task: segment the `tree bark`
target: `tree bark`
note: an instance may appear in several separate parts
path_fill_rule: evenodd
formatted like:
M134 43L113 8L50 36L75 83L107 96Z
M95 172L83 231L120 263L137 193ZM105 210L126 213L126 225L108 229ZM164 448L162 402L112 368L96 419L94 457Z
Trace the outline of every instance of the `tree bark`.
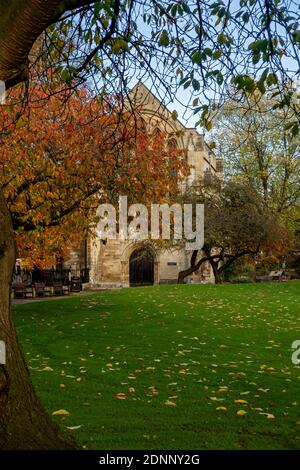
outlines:
M95 3L95 0L46 0L14 0L0 0L0 80L4 81L7 89L27 79L28 77L28 56L33 45L36 40L48 26L58 20L64 12L75 9L79 7Z
M15 246L14 235L11 218L4 197L0 189L0 340L5 342L7 354L5 364L0 364L0 449L73 449L77 448L72 438L61 435L60 430L43 409L34 391L27 368L11 317L11 290L12 276L15 263ZM28 56L35 41L48 26L58 20L65 11L72 10L84 5L93 4L94 0L50 0L46 2L42 0L12 0L8 2L4 0L0 0L0 78L5 84L7 89L28 78Z
M215 284L221 284L222 282L222 281L218 267L218 265L219 263L212 260L210 260L211 267L212 267L215 280Z
M34 391L28 370L23 357L21 348L18 341L15 328L12 322L10 305L12 276L15 263L15 244L11 218L3 195L0 191L0 340L4 341L6 346L6 364L0 364L0 449L71 449L76 447L69 437L62 436L58 427L43 409Z
M192 274L199 269L202 264L209 258L205 257L201 259L196 263L197 256L198 254L198 250L194 250L191 257L191 263L190 267L186 269L179 272L178 275L177 284L183 284L184 280L187 276Z

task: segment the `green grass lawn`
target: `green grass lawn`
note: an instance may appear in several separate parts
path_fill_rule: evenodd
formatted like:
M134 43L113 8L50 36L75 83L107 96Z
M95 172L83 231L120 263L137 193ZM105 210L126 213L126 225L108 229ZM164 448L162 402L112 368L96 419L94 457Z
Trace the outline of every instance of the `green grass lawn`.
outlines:
M212 286L208 285L166 286L117 290L83 296L16 306L15 319L35 386L44 405L50 413L62 409L70 414L52 417L89 449L300 449L300 367L291 364L292 342L300 337L300 282L260 284Z

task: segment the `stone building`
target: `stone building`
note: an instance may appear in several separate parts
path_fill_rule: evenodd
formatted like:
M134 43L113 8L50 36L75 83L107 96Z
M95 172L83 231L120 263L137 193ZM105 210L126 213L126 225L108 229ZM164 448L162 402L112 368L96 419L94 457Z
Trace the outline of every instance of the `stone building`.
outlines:
M157 251L149 242L146 247L135 241L101 240L95 235L86 241L78 252L74 252L70 259L65 263L65 267L72 266L72 271L76 274L85 269L89 271L89 287L93 288L102 287L125 287L137 285L148 285L166 283L176 283L179 271L188 267L191 252L184 249L174 250ZM131 102L141 110L143 119L149 131L153 132L157 128L167 132L172 137L172 145L185 150L187 161L191 169L190 173L183 183L183 187L191 185L193 181L207 174L212 174L222 177L222 161L216 159L213 153L205 142L204 137L194 128L187 128L177 119L172 114L152 93L144 84L138 83L131 92ZM203 265L201 270L188 278L186 282L214 282L212 271L209 266ZM144 249L145 255L141 255Z

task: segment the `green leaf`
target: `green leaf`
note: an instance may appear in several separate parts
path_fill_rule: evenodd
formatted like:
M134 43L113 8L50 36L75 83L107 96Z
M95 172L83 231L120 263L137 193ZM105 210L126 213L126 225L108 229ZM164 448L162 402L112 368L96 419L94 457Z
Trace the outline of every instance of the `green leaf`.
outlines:
M170 42L170 40L168 32L165 30L163 30L161 34L157 45L165 47L169 46Z
M203 55L202 57L202 52L198 50L197 51L193 53L192 58L192 62L195 64L200 65Z
M244 22L244 23L248 23L250 16L248 12L245 12L242 16L242 18Z
M219 50L214 51L213 54L213 59L217 60L218 59L222 56L222 51L218 49Z
M218 72L217 76L216 74L216 78L218 85L222 85L223 83L223 76L221 72Z
M177 4L173 4L171 8L170 12L172 16L172 17L176 17L177 13Z
M174 110L171 115L171 116L174 121L178 119L178 114L176 110Z
M113 44L111 49L113 54L118 54L123 51L127 51L128 49L128 43L122 38L116 38L115 40L114 38Z
M254 53L253 53L252 57L252 61L254 65L258 63L260 61L261 55L259 51Z
M185 13L190 14L188 13L192 13L191 12L190 8L187 3L182 3L182 7Z
M70 75L69 70L65 68L61 71L61 77L62 81L66 83L70 83L71 78Z
M200 82L198 80L194 79L192 81L192 85L195 91L199 91L200 89Z
M270 73L267 77L266 82L268 86L276 85L278 83L278 79L276 74L272 73Z
M259 39L261 40L257 40L249 44L248 49L253 51L254 52L265 52L267 51L269 42L268 39Z

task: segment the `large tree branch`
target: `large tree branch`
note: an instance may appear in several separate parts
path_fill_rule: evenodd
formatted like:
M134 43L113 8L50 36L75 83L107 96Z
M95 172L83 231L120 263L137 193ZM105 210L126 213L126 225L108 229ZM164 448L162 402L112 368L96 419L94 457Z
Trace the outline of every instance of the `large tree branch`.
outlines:
M64 12L78 8L96 2L89 0L49 0L46 2L43 0L12 0L8 2L5 0L0 0L0 80L4 81L7 89L27 79L28 73L28 56L35 41L48 26L59 19Z
M211 248L204 244L202 250L206 255L196 262L197 250L194 251L191 258L191 263L190 267L184 270L179 272L178 277L178 283L182 283L187 276L192 274L200 268L203 263L208 262L210 263L213 269L215 277L219 278L222 273L228 266L232 264L238 259L242 257L250 254L255 255L259 252L260 246L259 244L255 249L239 249L233 254L224 254L225 248L222 248L220 252L216 254L211 255ZM218 266L220 261L225 261L219 268Z
M83 63L76 71L76 73L79 73L84 70L86 66L90 63L94 56L103 48L107 41L111 38L115 31L117 24L118 17L120 12L120 0L116 0L114 1L113 12L113 16L109 27L106 33L100 41L99 43L91 52L85 59Z
M52 178L50 174L41 174L32 179L23 181L19 186L15 188L14 194L7 198L8 205L9 204L11 204L15 202L19 196L31 186L32 186L45 181Z
M36 229L43 229L58 226L62 220L77 209L79 209L80 205L89 198L96 194L101 188L100 184L97 186L93 187L90 191L82 193L81 197L79 197L71 204L69 204L65 207L60 209L59 212L56 208L54 212L53 210L53 215L48 222L44 221L39 222L35 223L31 220L23 221L24 214L19 213L15 211L12 213L13 225L14 230L16 231L22 228L22 230L27 232L32 231Z

